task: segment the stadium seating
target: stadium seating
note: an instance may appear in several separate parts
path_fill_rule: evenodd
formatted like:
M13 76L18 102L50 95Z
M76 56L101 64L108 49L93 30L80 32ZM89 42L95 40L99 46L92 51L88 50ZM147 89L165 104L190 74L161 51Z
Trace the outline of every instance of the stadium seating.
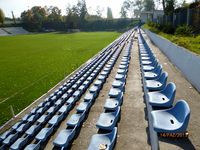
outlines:
M189 106L186 101L182 100L179 100L175 105L175 106L169 109L163 110L159 110L153 111L151 112L153 117L153 124L155 131L163 133L181 133L186 131L189 122L190 114L190 110Z
M112 86L108 93L108 97L109 97L106 101L104 105L105 112L101 113L99 118L96 124L96 126L99 130L98 129L98 134L93 135L89 145L88 150L109 149L109 150L113 149L117 136L117 124L120 117L121 106L122 104L123 98L123 94L125 91L125 86L129 64L130 58L131 60L130 54L132 43L132 39L128 41L127 40L127 44L124 48L124 50L115 78L112 84Z
M148 119L151 144L156 149L156 145L159 145L158 139L156 133L179 133L186 132L189 121L190 115L190 110L189 106L186 101L182 100L178 101L173 107L173 103L175 98L176 88L175 84L171 82L167 84L167 80L168 76L167 72L163 71L162 65L160 64L158 60L149 47L142 35L140 29L138 29L138 43L140 59L141 72L142 76L144 95L147 108Z
M150 105L158 107L171 107L173 104L175 96L176 91L176 87L174 83L172 83L172 82L168 84L163 90L154 92L148 92L148 96Z
M114 146L116 140L117 134L117 127L114 127L111 132L104 134L99 134L93 135L89 146L88 149L89 150L98 150L103 149L108 150L112 150Z

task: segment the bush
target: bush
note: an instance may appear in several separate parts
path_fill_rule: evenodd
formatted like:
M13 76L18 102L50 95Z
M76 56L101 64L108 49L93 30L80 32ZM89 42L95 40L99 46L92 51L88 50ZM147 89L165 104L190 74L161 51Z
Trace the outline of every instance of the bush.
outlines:
M182 25L182 26L177 27L175 33L177 35L183 35L190 36L192 33L193 32L192 27L186 25Z
M170 24L166 24L164 25L163 26L161 30L165 33L172 34L174 34L174 30L175 31L173 26Z

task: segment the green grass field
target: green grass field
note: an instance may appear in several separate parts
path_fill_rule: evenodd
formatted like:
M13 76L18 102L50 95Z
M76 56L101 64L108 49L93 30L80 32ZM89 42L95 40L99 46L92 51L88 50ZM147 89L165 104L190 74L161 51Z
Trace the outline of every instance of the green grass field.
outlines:
M0 125L1 125L11 118L9 106L12 105L16 114L26 107L60 81L66 76L81 65L120 35L120 33L114 32L83 32L79 33L68 34L56 33L39 34L27 35L23 35L4 37L0 37L0 106Z

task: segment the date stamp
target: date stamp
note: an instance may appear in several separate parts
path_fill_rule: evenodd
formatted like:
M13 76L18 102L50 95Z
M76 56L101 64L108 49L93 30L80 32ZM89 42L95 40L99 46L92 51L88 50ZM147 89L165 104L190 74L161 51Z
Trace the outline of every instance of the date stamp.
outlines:
M188 132L185 132L181 133L161 133L157 134L161 137L168 138L188 138L189 134Z

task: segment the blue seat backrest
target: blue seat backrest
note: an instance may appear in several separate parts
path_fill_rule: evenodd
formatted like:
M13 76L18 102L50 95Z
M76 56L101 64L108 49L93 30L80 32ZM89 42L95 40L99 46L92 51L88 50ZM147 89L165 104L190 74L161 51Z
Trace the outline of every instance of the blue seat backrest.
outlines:
M158 64L157 68L155 69L155 73L160 74L161 74L162 70L162 65Z
M171 110L171 113L175 116L178 121L182 123L186 121L188 123L190 115L190 110L189 106L185 100L179 100Z
M168 76L168 73L167 72L163 72L159 78L158 81L161 81L159 82L163 83L167 80Z
M176 90L176 85L173 83L172 82L168 83L168 84L162 92L162 93L168 97L168 98L173 100L175 98Z

